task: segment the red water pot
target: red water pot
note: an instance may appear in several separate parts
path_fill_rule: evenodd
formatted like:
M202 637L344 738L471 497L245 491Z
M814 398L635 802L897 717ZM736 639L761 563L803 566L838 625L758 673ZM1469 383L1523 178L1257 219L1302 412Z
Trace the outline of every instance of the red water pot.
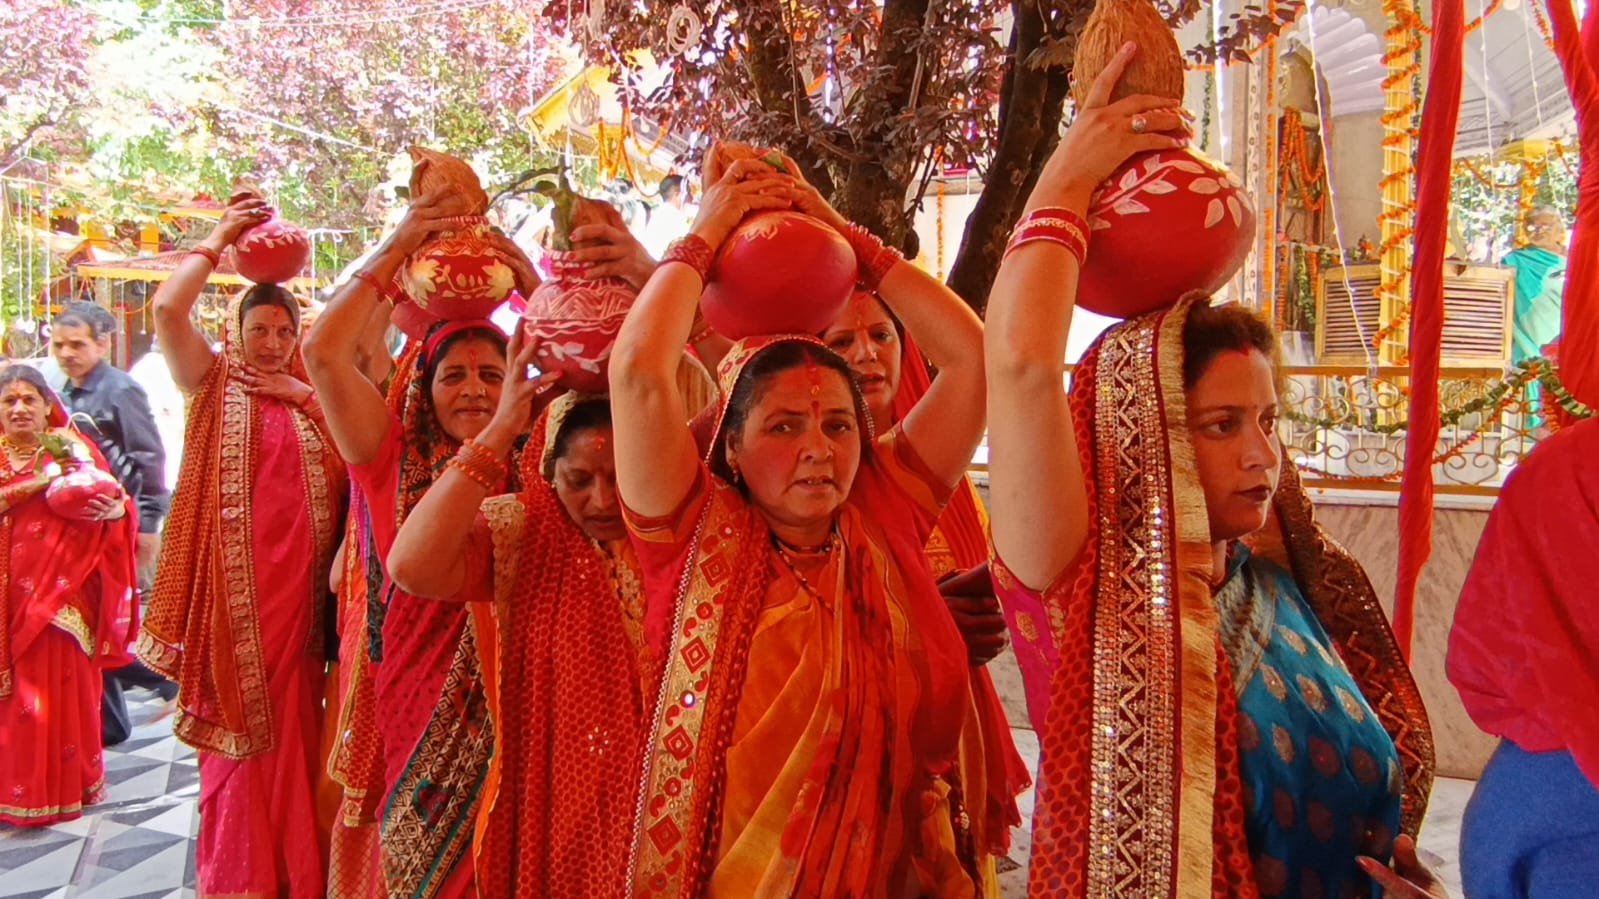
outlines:
M82 464L54 479L45 491L45 499L49 508L62 517L78 520L86 520L92 517L89 507L90 502L98 498L117 499L122 496L122 488L112 475L88 464Z
M1126 319L1170 306L1194 292L1215 293L1239 271L1254 242L1256 218L1252 204L1238 180L1223 167L1192 149L1158 150L1133 157L1097 190L1089 208L1090 239L1087 258L1079 279L1077 304L1097 314Z
M625 280L615 277L592 279L583 276L584 266L571 262L569 253L551 250L547 257L553 277L544 280L529 299L522 320L526 337L536 342L536 366L543 372L562 372L561 385L582 393L608 393L608 362L617 335L637 293Z
M305 231L279 218L275 210L270 210L266 220L243 231L232 247L233 263L239 274L253 282L279 284L292 280L304 270L311 257L311 247L309 238Z
M438 232L413 253L401 270L401 283L405 291L421 310L441 320L485 319L516 291L515 273L503 252L486 238L493 232L490 223L483 216L462 216L448 221L447 228Z
M857 263L849 242L827 223L802 213L782 210L756 213L743 220L721 248L713 264L700 303L706 320L717 332L732 340L771 334L819 334L833 323L851 296L857 281Z

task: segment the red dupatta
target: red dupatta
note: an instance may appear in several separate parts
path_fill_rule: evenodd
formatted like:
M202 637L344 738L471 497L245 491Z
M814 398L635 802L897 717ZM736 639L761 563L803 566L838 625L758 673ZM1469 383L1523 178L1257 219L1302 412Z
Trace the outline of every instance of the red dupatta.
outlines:
M1101 336L1073 374L1070 402L1088 490L1089 538L1080 555L1045 593L1051 627L1063 652L1052 682L1048 726L1042 730L1039 802L1035 818L1030 894L1042 897L1122 896L1199 897L1257 895L1247 841L1237 747L1237 708L1220 642L1210 581L1214 560L1203 493L1188 435L1182 376L1182 327L1193 301L1116 325ZM1411 834L1419 827L1430 788L1433 752L1424 707L1369 583L1357 564L1317 527L1288 460L1274 506L1285 561L1373 709L1398 746L1407 777L1403 824ZM995 567L1002 589L1015 589L1003 567Z
M252 527L255 460L262 427L261 401L234 374L243 367L242 292L230 305L225 321L224 345L189 402L184 454L147 616L137 646L138 655L149 667L180 684L179 709L173 731L194 748L235 760L257 756L273 749L273 720L257 609ZM345 469L325 429L299 408L289 408L299 445L303 496L309 505L313 562L306 595L321 602L339 534L339 512L345 492ZM314 612L306 651L319 654L324 650L323 614ZM304 379L303 365L296 350L288 372ZM288 310L298 323L298 308Z
M638 581L636 565L625 547L615 556L597 547L571 519L539 469L572 406L594 398L562 396L542 414L520 459L522 491L487 499L481 509L492 543L494 602L471 604L474 624L491 619L500 639L479 647L493 733L493 755L478 814L473 849L478 895L492 899L528 896L614 898L622 894L645 719L645 682L654 674L649 649L638 650L624 619L621 584Z
M84 521L64 518L49 509L41 491L0 513L0 697L10 696L14 688L13 660L24 653L45 628L53 625L72 635L84 653L109 669L127 662L127 648L136 628L134 593L136 586L134 549L138 520L130 498L124 501L125 515L114 521ZM58 399L49 395L51 433L74 443L102 471L110 472L98 449L69 427ZM33 477L49 460L41 453L34 465L13 473L0 489ZM23 605L21 615L13 604L13 593Z

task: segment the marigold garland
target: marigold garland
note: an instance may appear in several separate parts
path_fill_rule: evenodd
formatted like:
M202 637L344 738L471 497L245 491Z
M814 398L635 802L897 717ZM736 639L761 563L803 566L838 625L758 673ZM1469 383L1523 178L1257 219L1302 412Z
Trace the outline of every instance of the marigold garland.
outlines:
M1537 383L1545 393L1545 399L1557 405L1567 414L1579 419L1591 418L1595 413L1565 389L1549 359L1538 357L1526 360L1514 367L1506 377L1489 388L1480 396L1451 410L1441 410L1440 422L1443 427L1452 427L1468 416L1492 410L1495 415L1503 411L1514 401L1516 392L1532 383ZM1293 423L1323 430L1338 429L1346 423L1342 420L1309 416L1291 409L1283 416ZM1391 436L1406 431L1410 425L1408 419L1361 426L1360 431Z
M1378 185L1385 198L1379 219L1380 241L1378 248L1380 282L1375 292L1380 302L1388 301L1394 310L1393 319L1378 329L1371 346L1380 353L1385 345L1396 339L1408 323L1410 309L1404 289L1408 263L1396 262L1409 256L1408 248L1415 216L1413 147L1417 137L1420 88L1422 34L1425 27L1413 0L1384 0L1383 9L1391 24L1385 35L1386 48L1381 61L1389 69L1382 85L1388 100L1381 120L1384 130L1385 174ZM1386 196L1397 191L1405 197L1401 202L1389 201ZM1394 357L1404 357L1404 348L1395 346Z

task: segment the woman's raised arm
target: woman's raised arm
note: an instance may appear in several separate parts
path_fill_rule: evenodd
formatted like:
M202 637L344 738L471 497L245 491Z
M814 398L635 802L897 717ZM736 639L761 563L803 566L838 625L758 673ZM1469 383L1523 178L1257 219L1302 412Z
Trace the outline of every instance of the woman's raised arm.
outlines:
M179 262L171 277L161 284L152 300L152 309L158 345L169 367L176 386L185 393L192 393L200 386L214 359L211 343L191 319L191 312L222 254L249 227L266 220L269 212L265 201L255 196L248 196L229 206L216 226L198 247Z
M1068 247L1042 239L1021 244L1007 253L996 277L988 304L985 339L989 424L990 494L993 543L999 556L1023 584L1044 590L1080 552L1088 533L1086 485L1061 376L1081 263ZM1024 217L1045 208L1085 216L1093 190L1134 153L1185 145L1186 120L1175 99L1136 95L1109 104L1112 91L1137 49L1129 43L1095 81L1089 97L1046 164L1025 208ZM1134 119L1143 120L1135 132Z
M667 516L677 509L689 494L698 470L698 455L676 379L678 365L691 331L703 286L702 274L692 265L671 259L671 253L652 275L629 312L616 341L609 367L618 486L622 499L631 511L647 517ZM705 241L713 253L749 211L790 207L792 194L788 179L762 161L746 160L733 164L721 180L706 193L690 235Z
M388 304L380 292L380 285L389 285L405 260L447 216L460 214L448 196L419 197L409 208L396 229L385 239L373 256L339 288L333 298L318 316L304 344L303 354L309 377L340 455L350 464L366 464L377 456L389 425L389 411L378 384L367 377L364 355L371 352L370 333L375 315Z

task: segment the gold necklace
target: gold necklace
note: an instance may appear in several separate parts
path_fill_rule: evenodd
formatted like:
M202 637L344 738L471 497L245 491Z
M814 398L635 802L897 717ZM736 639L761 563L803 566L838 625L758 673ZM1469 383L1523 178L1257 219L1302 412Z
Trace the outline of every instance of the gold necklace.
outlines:
M42 443L36 443L30 447L20 445L8 435L0 434L0 447L5 450L8 463L13 471L18 471L33 464L36 460L43 447Z

